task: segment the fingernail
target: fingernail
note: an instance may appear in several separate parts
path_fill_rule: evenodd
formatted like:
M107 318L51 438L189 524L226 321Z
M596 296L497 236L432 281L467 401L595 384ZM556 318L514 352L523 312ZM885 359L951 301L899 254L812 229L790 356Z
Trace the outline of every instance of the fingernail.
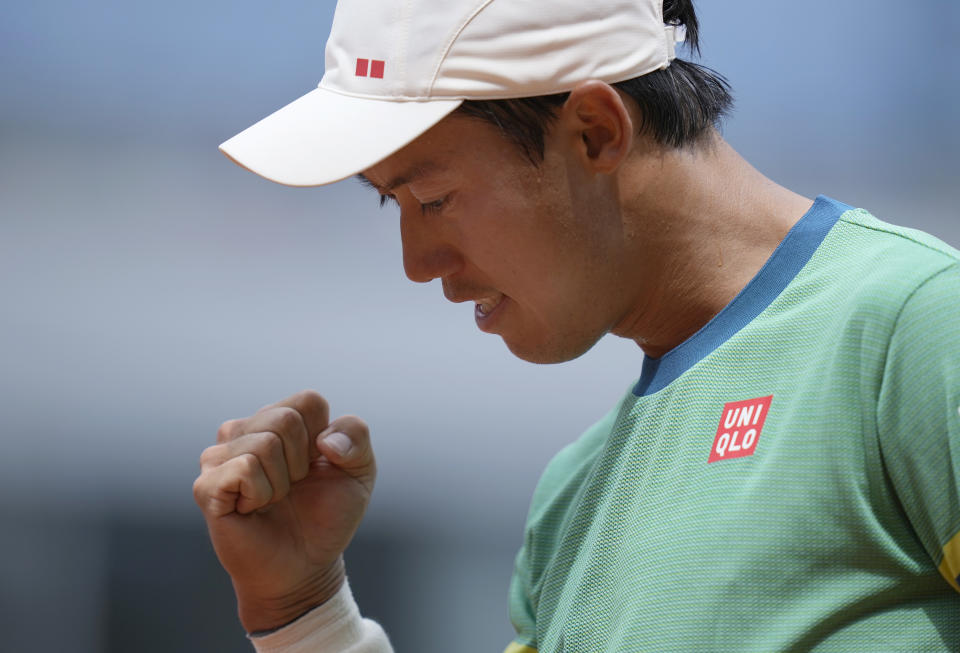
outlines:
M337 452L340 456L345 457L349 452L352 447L352 442L348 436L339 432L334 432L324 438L324 443Z

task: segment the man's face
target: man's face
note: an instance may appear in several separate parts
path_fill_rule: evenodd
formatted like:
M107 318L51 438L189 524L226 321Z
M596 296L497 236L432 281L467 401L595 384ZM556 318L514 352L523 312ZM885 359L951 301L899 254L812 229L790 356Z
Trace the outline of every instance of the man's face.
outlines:
M536 167L493 126L482 121L454 114L384 161L364 172L364 177L399 205L404 269L410 280L425 282L439 277L448 300L475 303L475 321L481 330L500 335L514 355L534 363L560 362L580 356L622 319L630 307L623 287L624 237L615 181L586 171L576 145L580 141L557 128L547 134L545 160Z

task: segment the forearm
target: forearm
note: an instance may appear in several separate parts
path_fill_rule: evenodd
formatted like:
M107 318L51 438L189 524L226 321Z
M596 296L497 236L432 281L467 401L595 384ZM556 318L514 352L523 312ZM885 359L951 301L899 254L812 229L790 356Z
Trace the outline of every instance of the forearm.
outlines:
M381 626L370 620L363 619L349 589L349 584L345 580L341 587L330 600L310 611L286 626L267 634L257 634L249 636L258 653L394 653L389 641Z

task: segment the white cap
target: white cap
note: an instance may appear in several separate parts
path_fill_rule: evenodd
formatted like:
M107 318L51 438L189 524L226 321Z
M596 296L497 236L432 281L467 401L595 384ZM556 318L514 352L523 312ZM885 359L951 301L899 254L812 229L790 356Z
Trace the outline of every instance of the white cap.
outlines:
M683 40L684 29L663 24L661 0L339 0L326 50L326 71L318 87L222 144L219 148L235 162L272 181L293 186L317 186L344 179L373 166L418 137L467 100L486 100L535 96L565 92L584 80L596 79L610 83L625 81L668 66L675 55L675 43Z

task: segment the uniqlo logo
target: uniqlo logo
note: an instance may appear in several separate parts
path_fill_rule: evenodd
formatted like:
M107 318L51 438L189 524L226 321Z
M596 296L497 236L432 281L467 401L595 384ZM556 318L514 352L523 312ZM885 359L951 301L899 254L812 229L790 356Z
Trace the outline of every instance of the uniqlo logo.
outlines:
M725 404L708 462L712 463L718 461L749 456L754 453L773 399L773 395L765 397L729 403Z
M383 78L385 69L385 61L381 60L371 60L363 58L358 58L356 64L356 76L360 77Z

